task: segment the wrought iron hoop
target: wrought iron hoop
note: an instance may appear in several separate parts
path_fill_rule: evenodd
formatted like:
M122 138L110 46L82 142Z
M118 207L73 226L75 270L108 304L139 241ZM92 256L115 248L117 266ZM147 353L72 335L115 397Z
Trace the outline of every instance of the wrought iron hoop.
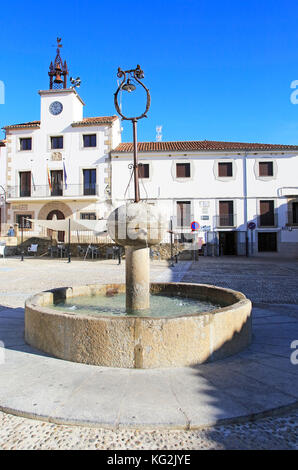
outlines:
M151 97L148 88L140 81L144 76L143 72L138 64L136 69L127 70L123 72L119 66L117 76L119 78L123 78L114 96L114 102L117 113L121 116L123 120L127 120L136 121L145 117L147 117L146 113L147 113L150 107L151 103ZM146 108L144 112L140 115L136 117L128 117L124 115L121 111L120 106L118 102L118 95L124 84L126 80L127 74L135 79L137 83L139 83L144 89L146 93Z

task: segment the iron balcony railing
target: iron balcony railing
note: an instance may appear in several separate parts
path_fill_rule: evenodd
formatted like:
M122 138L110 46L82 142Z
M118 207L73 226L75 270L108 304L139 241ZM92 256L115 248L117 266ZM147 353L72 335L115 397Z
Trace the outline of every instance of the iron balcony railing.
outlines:
M257 224L259 228L264 228L268 227L269 228L278 226L278 220L277 213L268 213L270 212L261 215L258 215L257 220Z
M176 230L187 229L191 230L191 223L195 220L193 214L188 215L178 216L173 216L172 219L173 229Z
M8 188L6 195L7 199L24 198L30 198L65 197L95 196L99 196L99 189L97 184L73 185L67 184L67 186L59 184L53 184L51 189L48 185L36 185L29 187L25 187L16 186Z
M237 223L236 220L236 214L225 214L221 215L216 215L215 218L215 223L217 228L224 228L235 227Z

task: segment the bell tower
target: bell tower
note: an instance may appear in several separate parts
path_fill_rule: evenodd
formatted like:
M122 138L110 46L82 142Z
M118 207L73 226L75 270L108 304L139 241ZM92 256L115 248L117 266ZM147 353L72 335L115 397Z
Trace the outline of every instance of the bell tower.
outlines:
M48 74L50 78L50 82L49 87L51 89L67 89L67 80L68 70L66 61L64 61L64 65L60 54L60 50L62 47L61 38L57 38L57 44L56 57L53 65L51 61Z

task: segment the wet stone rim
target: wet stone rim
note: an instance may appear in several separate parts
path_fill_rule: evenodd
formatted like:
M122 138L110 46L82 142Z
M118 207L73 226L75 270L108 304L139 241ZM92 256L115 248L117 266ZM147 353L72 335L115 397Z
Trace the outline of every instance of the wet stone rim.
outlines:
M224 358L237 353L247 347L251 342L251 302L240 292L208 285L184 283L152 283L150 292L176 295L210 301L223 306L221 308L206 312L175 316L161 317L137 317L133 315L114 317L102 315L85 315L54 310L49 306L67 298L85 295L105 294L110 290L121 293L125 292L125 284L106 284L59 288L37 294L26 301L25 308L25 339L28 344L53 356L70 361L108 367L147 369L151 368L191 366Z

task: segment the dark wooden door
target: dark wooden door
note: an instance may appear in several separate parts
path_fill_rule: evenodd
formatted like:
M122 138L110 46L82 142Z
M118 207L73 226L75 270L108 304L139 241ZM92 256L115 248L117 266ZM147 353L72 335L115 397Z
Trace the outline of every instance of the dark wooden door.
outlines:
M274 201L270 200L263 200L265 201L260 201L260 226L274 226Z
M233 212L233 201L220 201L219 204L219 226L222 227L229 227L233 226L233 221L234 217Z
M28 172L20 172L20 197L30 197L31 195L31 173L30 171Z
M261 252L276 252L277 250L277 233L275 232L259 232L258 235L258 251Z
M236 231L222 231L224 232L219 232L219 243L220 255L236 255L237 253L236 240Z
M293 224L298 224L298 202L293 202L292 207L292 214Z
M63 194L63 171L61 170L55 170L51 171L51 182L52 188L51 195L54 196L62 196Z
M190 210L191 206L189 201L180 201L178 202L177 203L177 226L180 227L185 227L190 228L191 221L191 217Z

